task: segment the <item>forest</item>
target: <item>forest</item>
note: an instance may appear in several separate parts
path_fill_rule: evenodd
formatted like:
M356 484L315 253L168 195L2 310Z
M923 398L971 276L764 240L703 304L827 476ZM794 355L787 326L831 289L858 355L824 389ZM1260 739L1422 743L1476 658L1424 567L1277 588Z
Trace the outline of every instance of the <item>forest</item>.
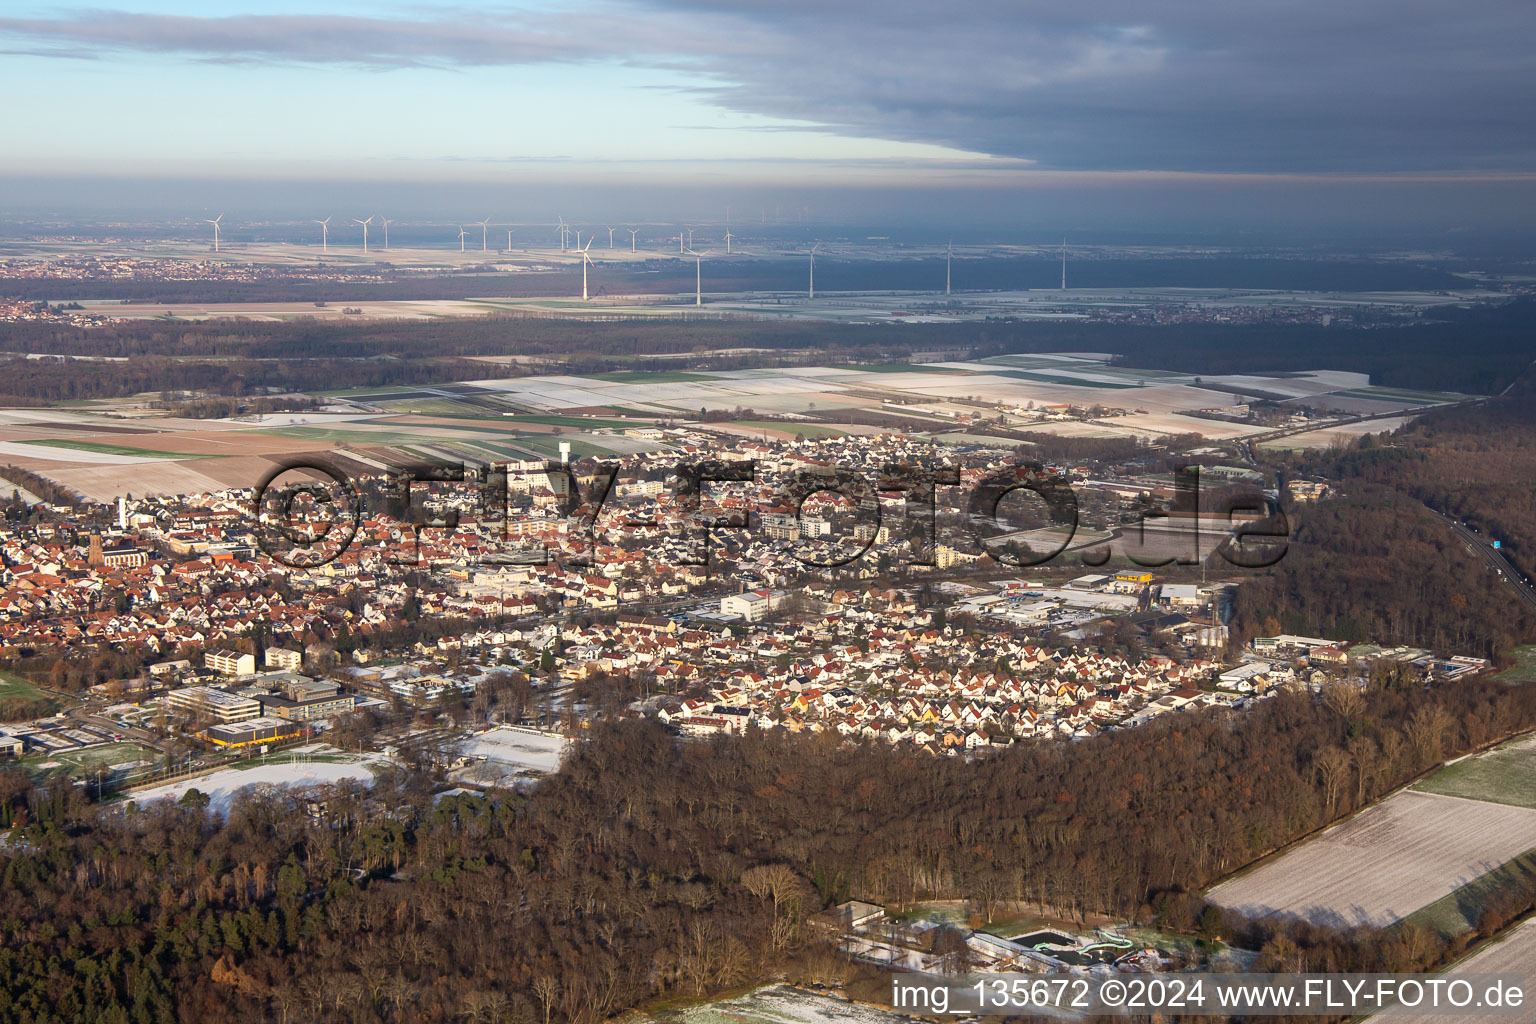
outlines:
M1442 759L1536 725L1536 689L1480 680L1426 691L1414 677L1380 671L1364 691L1280 695L1236 720L1230 712L1191 713L1079 743L1022 743L982 759L935 759L886 745L777 733L682 743L654 722L600 724L533 793L456 794L433 801L425 775L399 772L365 789L333 788L311 802L290 790L248 789L221 818L195 793L177 803L92 805L67 784L36 788L19 771L0 772L0 824L13 826L0 855L0 1018L17 1022L391 1021L595 1022L657 998L694 997L777 976L845 985L858 974L817 939L810 915L853 896L900 909L927 897L963 898L982 922L1006 901L1022 900L1078 920L1095 910L1192 933L1239 935L1263 952L1262 968L1407 971L1433 965L1463 945L1425 932L1349 932L1223 918L1196 895L1197 889L1399 785ZM1488 927L1526 909L1528 892L1499 905Z
M1536 639L1536 620L1506 585L1446 525L1413 499L1383 487L1368 487L1347 496L1290 512L1292 532L1285 556L1275 567L1242 582L1231 627L1233 643L1285 632L1351 642L1367 641L1425 647L1439 651L1498 658L1514 645Z
M1536 383L1529 375L1518 381L1509 394L1484 403L1432 411L1392 434L1378 438L1367 434L1350 449L1313 452L1295 463L1301 471L1325 474L1348 484L1392 488L1436 510L1460 518L1483 533L1499 540L1507 557L1529 575L1536 571Z

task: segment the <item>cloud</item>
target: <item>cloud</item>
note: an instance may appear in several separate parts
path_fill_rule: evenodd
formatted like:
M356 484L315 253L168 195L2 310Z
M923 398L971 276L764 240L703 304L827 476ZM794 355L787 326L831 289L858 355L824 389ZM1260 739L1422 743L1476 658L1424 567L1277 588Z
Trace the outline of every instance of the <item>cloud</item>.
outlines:
M848 135L934 144L1061 169L1374 173L1437 170L1536 170L1536 67L1525 51L1536 32L1536 6L1522 0L1475 0L1457 5L1420 0L1172 0L1163 4L1110 0L1049 4L1032 0L984 0L956 6L916 0L673 0L623 4L604 1L562 10L417 9L400 18L320 14L201 17L86 10L51 18L0 18L0 40L19 39L18 49L77 57L150 52L203 61L365 66L380 69L607 61L683 73L700 96L725 109Z

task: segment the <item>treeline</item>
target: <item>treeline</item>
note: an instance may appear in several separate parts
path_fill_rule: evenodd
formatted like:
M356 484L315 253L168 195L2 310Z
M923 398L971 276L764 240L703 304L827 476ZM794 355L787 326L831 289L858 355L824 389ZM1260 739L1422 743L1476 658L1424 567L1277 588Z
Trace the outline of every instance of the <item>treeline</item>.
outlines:
M163 410L175 416L194 419L211 419L289 411L303 411L313 408L316 403L312 400L305 398L298 399L262 396L248 399L238 398L211 398L193 399L178 397L174 392L163 392L159 401L151 403L152 408Z
M84 499L78 492L29 470L10 464L0 467L0 477L17 487L25 489L43 501L51 504L72 506L82 504Z
M333 387L377 387L422 384L502 375L506 370L475 360L425 358L414 360L319 359L257 360L236 358L207 361L143 355L118 362L61 361L13 359L0 362L0 405L120 397L148 392L195 391L240 397L254 390L271 388L283 391L310 391Z
M54 705L46 699L37 699L18 696L0 698L0 721L9 722L31 721L52 713Z
M0 852L0 1019L35 1022L266 1021L600 1021L653 997L696 996L775 976L834 981L840 971L807 920L823 907L857 896L901 909L923 898L963 898L983 921L1006 901L1032 902L1080 919L1097 910L1171 928L1215 927L1193 891L1398 785L1441 759L1536 723L1536 689L1476 681L1427 692L1414 680L1387 675L1323 701L1290 692L1247 712L1198 712L1078 743L1025 743L981 760L931 759L892 746L778 733L682 744L653 722L600 725L532 795L450 796L434 802L421 775L385 776L368 790L335 788L312 823L300 794L257 787L239 796L224 820L210 814L199 797L141 807L87 807L72 786L34 789L18 771L0 773L0 814L14 829ZM1352 970L1405 969L1390 935L1360 932L1344 939L1316 935L1304 957L1345 957ZM1266 921L1246 926L1278 962L1288 962L1291 928Z

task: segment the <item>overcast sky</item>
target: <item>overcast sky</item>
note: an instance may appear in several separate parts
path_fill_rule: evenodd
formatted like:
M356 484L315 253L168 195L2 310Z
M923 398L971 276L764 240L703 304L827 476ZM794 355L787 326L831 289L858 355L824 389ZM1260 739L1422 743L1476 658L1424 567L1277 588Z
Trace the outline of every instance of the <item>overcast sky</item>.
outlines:
M1204 186L1261 198L1309 190L1363 197L1368 208L1396 209L1387 192L1445 198L1455 218L1480 209L1477 195L1529 197L1536 160L1535 5L1526 0L1218 0L934 3L929 0L706 0L459 6L426 2L389 6L335 0L269 5L181 0L54 6L7 2L0 17L0 89L10 99L0 173L8 178L89 177L487 185L702 188L749 198L852 188L1085 195L1191 195Z

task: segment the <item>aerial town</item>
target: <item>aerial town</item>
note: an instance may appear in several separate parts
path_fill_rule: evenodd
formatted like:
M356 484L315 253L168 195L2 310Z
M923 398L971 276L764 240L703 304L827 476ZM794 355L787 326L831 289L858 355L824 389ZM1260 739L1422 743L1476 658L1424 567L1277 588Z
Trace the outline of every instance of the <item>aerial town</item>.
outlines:
M62 3L0 15L0 69L10 104L0 184L0 1024L916 1024L923 1021L1495 1024L1536 1016L1536 285L1536 5L1487 0L1457 5L1228 4L546 3Z
M761 479L687 509L651 454L631 456L606 469L614 496L594 534L590 505L563 500L594 485L597 467L536 461L500 465L501 507L486 510L484 481L418 482L409 508L384 509L401 488L382 476L357 481L381 508L361 513L349 545L317 565L267 547L254 489L71 506L34 505L4 523L0 632L6 663L33 668L81 701L40 719L1 726L18 757L111 748L122 760L96 763L95 786L132 791L173 771L207 770L251 752L313 746L333 730L393 752L416 736L468 750L477 736L511 726L571 741L603 717L651 716L686 738L779 728L906 744L933 756L973 756L1017 742L1083 739L1188 708L1244 708L1287 687L1321 687L1386 658L1408 664L1426 680L1451 679L1488 667L1480 658L1289 636L1265 637L1230 655L1222 614L1241 582L1129 567L1074 574L1048 562L1034 570L998 560L971 539L924 538L920 508L898 493L881 494L877 519L812 498L798 510L774 490L780 475L846 466L870 470L924 454L903 438L721 444L696 428L644 433L718 459L757 467ZM1096 466L1055 467L1104 500L1082 519L1109 525L1106 509L1175 493L1149 473L1095 480ZM846 562L828 570L800 547L834 531L849 530ZM1006 461L1006 452L977 448L958 482L979 480ZM697 558L699 524L736 514L738 526L701 531L715 541L706 561ZM952 494L935 503L936 523L959 522L965 511ZM492 777L502 781L529 767L512 760ZM487 774L476 767L454 777L463 786ZM470 768L470 758L455 754L443 767ZM1295 480L1298 498L1319 485ZM927 546L927 564L907 564Z

